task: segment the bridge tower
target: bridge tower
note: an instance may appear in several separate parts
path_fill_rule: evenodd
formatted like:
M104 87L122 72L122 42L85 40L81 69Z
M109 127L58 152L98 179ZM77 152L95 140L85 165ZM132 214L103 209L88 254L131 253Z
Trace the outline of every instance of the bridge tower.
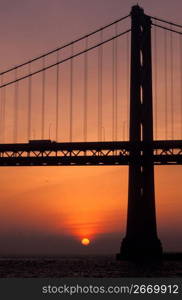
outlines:
M117 254L117 259L154 258L158 258L162 256L162 248L161 243L157 236L156 216L155 205L154 172L152 143L153 141L153 120L152 97L152 72L151 49L151 20L149 16L145 15L142 8L137 5L132 7L131 16L132 21L131 36L131 60L130 95L130 140L132 147L130 154L131 160L129 166L128 206L126 235L121 244L120 254ZM141 149L141 144L144 147Z

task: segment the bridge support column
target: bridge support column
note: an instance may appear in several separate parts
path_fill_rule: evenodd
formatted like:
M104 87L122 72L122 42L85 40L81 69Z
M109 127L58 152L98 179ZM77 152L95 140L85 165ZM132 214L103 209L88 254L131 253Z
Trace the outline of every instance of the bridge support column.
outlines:
M160 258L162 255L162 247L157 235L155 204L154 172L152 142L153 142L153 122L152 99L152 75L151 52L151 18L145 15L143 9L138 6L133 6L131 13L132 21L131 44L131 70L130 93L130 140L132 147L130 154L131 160L129 166L128 210L127 219L127 230L126 235L122 242L120 252L117 256L117 259L145 259Z

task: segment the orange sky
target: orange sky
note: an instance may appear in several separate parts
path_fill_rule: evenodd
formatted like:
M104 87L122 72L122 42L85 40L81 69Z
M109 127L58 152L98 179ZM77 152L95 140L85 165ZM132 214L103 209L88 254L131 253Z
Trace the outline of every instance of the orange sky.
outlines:
M119 250L121 239L125 233L127 200L127 167L45 167L1 168L0 179L0 253L18 254L23 253L85 253L89 251L93 253L115 253ZM63 0L61 8L58 0L50 5L49 1L41 0L27 4L19 0L17 5L4 4L0 13L0 27L2 39L2 46L0 50L1 62L1 69L21 62L52 48L110 22L128 13L134 1L107 0L103 1ZM166 250L182 251L181 233L182 191L180 186L181 174L181 166L155 167L157 220L159 235ZM173 5L168 1L153 1L153 4L140 1L152 15L157 15L180 23L179 1L173 1ZM94 126L96 119L94 108L97 100L96 84L97 78L94 69L90 73L89 94L89 140L95 140L97 136L97 130ZM126 98L127 94L125 76L120 85L118 80L118 90L119 108L118 121L121 125L118 130L118 137L122 139L127 138ZM105 101L104 116L108 121L111 116L111 105L110 100L113 88L106 84L111 80L111 75L104 74L104 80L106 88L102 94ZM75 88L75 120L80 120L75 123L74 137L80 139L79 135L82 128L79 109L82 99L80 95L80 90ZM26 135L26 126L23 121L25 117L26 107L24 102L26 90L24 85L21 91L19 125L21 125L22 135ZM47 91L47 111L51 110L49 104L55 101L55 93L54 84L50 82ZM60 125L60 140L66 139L66 131L68 118L63 111L62 116L65 125ZM46 130L48 138L49 126L51 126L51 138L54 139L54 123L53 118L54 112L49 113ZM62 93L65 109L69 98L69 84L64 81L65 89ZM111 139L111 120L104 123L105 133L105 139ZM121 58L119 60L119 78L126 73L126 55L123 66ZM86 250L79 242L84 237L89 237L92 242ZM36 94L38 87L35 86L34 108L38 108L38 104L41 93ZM32 128L32 137L39 138L40 128ZM126 40L117 47L125 52ZM163 98L163 87L161 82L159 93L159 99ZM7 137L12 135L12 123L7 130ZM9 95L9 105L13 103L13 96ZM159 78L162 78L163 71L159 70ZM159 110L163 111L162 104L159 104ZM69 75L65 67L65 77ZM34 123L37 115L33 115ZM36 124L41 123L39 117ZM165 123L162 116L161 124ZM163 131L163 125L158 129ZM78 84L77 78L74 85ZM43 2L45 6L41 9ZM163 8L165 3L165 13Z
M22 240L18 242L20 246L28 234L32 236L32 242L38 234L41 238L45 235L56 236L55 239L61 239L63 235L72 237L70 238L76 241L73 245L73 251L80 251L77 247L77 241L84 237L90 238L93 242L105 235L103 243L110 251L114 252L119 244L125 230L127 195L127 171L126 167L57 167L33 168L23 167L25 168L2 168L3 174L1 177L1 203L0 201L1 215L0 225L2 235L8 239L8 236L14 235L22 236ZM181 200L180 179L181 171L179 167L156 167L156 201L159 235L163 242L166 249L176 250L180 250L182 246L180 238L181 218ZM115 233L113 247L109 244L108 234ZM91 252L101 252L102 248L96 244L96 248ZM64 253L66 251L60 247L59 251ZM16 248L21 252L17 243ZM41 248L36 251L44 251ZM107 248L103 251L107 253ZM67 244L69 248L69 241Z

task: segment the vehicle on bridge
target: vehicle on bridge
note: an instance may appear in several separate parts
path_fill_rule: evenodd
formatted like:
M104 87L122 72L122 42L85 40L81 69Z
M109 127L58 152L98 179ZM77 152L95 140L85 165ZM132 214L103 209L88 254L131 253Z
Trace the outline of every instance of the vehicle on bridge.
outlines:
M44 139L40 139L42 140L29 140L29 144L32 145L52 145L53 143L57 143L55 141Z

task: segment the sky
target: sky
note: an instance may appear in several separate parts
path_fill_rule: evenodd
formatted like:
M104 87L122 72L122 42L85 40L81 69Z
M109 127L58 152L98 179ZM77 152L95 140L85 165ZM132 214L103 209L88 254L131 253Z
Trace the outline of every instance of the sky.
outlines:
M127 206L128 167L112 167L35 167L1 168L0 177L0 254L59 254L118 253L121 241L125 234ZM128 14L137 1L109 0L60 0L4 1L0 0L0 34L1 38L0 57L0 69L3 70L57 47ZM182 207L182 192L180 188L181 172L181 166L155 167L156 205L157 213L158 233L165 251L182 251L181 231L182 223L181 217ZM180 24L181 20L182 2L178 0L170 1L150 1L142 0L138 2L148 14L170 20ZM91 240L90 245L86 247L81 245L80 240L85 237ZM50 132L53 136L53 126Z

